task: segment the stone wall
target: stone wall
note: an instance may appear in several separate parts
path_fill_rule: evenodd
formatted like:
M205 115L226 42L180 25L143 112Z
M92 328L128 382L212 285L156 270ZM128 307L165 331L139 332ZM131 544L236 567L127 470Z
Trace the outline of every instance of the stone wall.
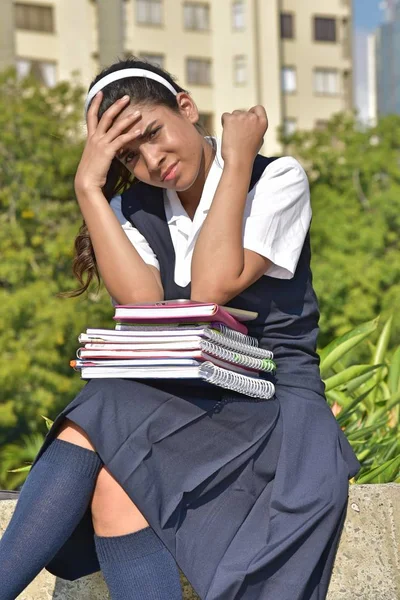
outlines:
M400 484L387 484L385 485L354 485L350 487L350 492L348 512L329 591L328 600L400 600ZM18 600L105 600L110 597L100 573L74 582L69 582L55 578L44 570L18 598ZM14 509L15 499L2 499L0 503L0 537L5 529ZM185 600L193 600L197 598L186 581L182 580Z

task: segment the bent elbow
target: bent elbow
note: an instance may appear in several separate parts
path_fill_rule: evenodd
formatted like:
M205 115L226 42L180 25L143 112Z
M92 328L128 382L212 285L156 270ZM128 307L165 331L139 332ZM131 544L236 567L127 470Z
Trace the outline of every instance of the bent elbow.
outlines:
M164 294L159 290L153 290L149 291L143 290L135 290L137 291L120 294L119 293L117 297L113 296L113 303L121 305L128 305L150 303L155 303L164 300Z
M236 295L229 290L224 288L220 285L204 284L206 285L198 285L192 286L191 293L191 300L206 303L214 303L220 305L224 305Z

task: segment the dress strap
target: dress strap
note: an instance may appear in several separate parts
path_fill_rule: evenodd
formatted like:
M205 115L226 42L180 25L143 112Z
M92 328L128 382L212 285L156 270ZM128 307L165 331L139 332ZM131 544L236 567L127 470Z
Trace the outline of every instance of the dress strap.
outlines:
M260 154L258 154L255 159L253 166L252 174L250 183L249 188L249 192L252 190L261 177L266 167L274 161L280 157L266 157Z

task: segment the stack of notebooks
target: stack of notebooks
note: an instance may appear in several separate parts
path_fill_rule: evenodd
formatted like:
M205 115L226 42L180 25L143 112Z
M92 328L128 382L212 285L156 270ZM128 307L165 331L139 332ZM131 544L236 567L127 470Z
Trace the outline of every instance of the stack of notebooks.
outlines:
M82 347L77 350L77 360L71 361L71 366L80 371L82 379L103 378L166 379L201 379L224 388L236 391L248 396L260 398L271 398L275 392L273 384L259 376L276 370L272 352L259 348L257 339L249 336L244 323L257 317L257 313L220 306L212 303L201 303L190 301L167 301L146 305L120 305L115 307L115 329L88 329L78 337Z

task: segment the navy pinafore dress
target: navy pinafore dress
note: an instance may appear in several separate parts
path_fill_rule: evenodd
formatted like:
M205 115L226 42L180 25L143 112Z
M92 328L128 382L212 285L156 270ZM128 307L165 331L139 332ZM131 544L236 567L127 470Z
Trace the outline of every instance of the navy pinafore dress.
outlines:
M275 379L276 395L272 400L254 399L196 381L140 381L125 379L91 380L56 419L36 460L55 436L63 418L68 417L86 431L102 461L125 490L172 554L202 600L321 600L325 597L347 506L348 480L359 470L359 463L325 400L316 347L319 314L310 271L310 241L307 235L294 277L288 281L264 276L232 301L231 306L257 311L259 317L249 324L249 333L259 339L260 345L273 350L278 367ZM122 212L144 236L157 256L166 299L190 298L190 286L181 289L174 281L175 254L164 211L162 190L138 182L122 195ZM93 529L89 509L75 531L46 568L56 575L71 580L99 570L93 539ZM250 190L271 160L258 155L254 164Z

